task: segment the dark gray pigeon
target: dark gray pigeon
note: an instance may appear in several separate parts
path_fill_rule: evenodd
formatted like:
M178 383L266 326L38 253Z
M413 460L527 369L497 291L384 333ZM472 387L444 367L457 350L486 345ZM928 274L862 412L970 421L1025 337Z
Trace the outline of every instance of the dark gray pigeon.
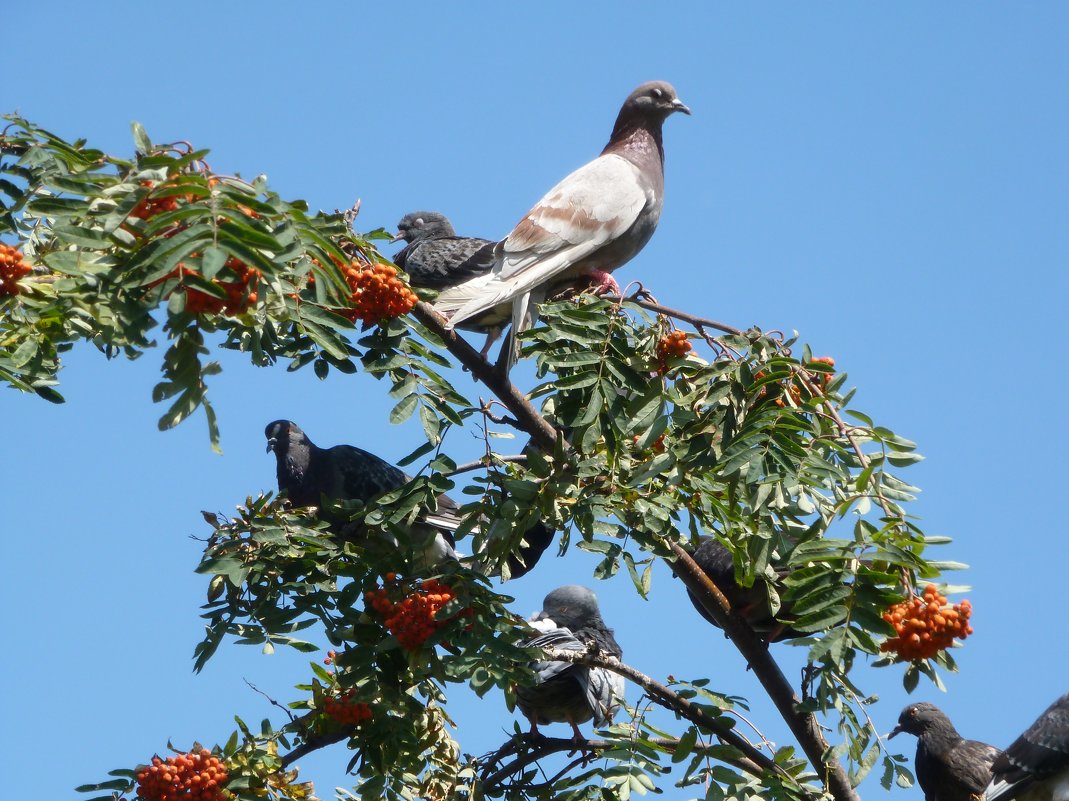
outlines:
M597 727L607 725L624 698L624 681L622 677L603 668L589 667L560 661L538 660L531 664L537 678L536 685L517 687L517 705L531 723L531 734L538 734L537 725L555 722L568 722L572 727L576 741L585 739L577 725L592 719ZM595 594L588 588L577 585L565 585L554 590L545 597L542 610L530 619L532 626L543 633L524 642L525 647L545 648L549 647L572 651L586 651L591 643L603 654L621 658L622 650L602 619Z
M984 795L985 801L1069 801L1069 693L1065 693L1045 710L994 762L992 769L992 779Z
M698 548L691 552L691 556L725 596L735 612L749 623L756 633L769 642L809 636L792 628L788 624L777 619L777 615L789 617L789 609L781 608L777 613L773 612L769 594L770 588L765 577L757 576L752 587L747 588L738 583L732 553L714 537L705 537ZM717 623L688 589L688 595L696 610L711 624L719 627Z
M338 445L326 449L316 446L296 424L287 420L277 420L266 426L267 449L275 453L279 492L285 492L292 506L319 508L324 501L359 501L366 503L383 494L398 489L411 479L401 471L373 454L352 445ZM436 510L425 510L410 532L417 567L429 567L440 564L443 560L456 558L453 535L463 520L458 504L447 495L441 493L436 500ZM519 578L532 570L552 540L553 533L537 522L524 534L524 542L507 559L511 578Z
M493 270L440 293L433 306L455 326L504 304L511 304L513 343L508 363L515 361L516 335L533 325L537 305L556 287L584 275L594 276L607 288L616 286L609 273L633 258L653 235L662 210L664 189L662 124L673 112L691 113L668 82L656 81L640 85L629 95L620 110L608 143L599 156L563 179L533 207L496 248Z
M947 716L936 706L927 702L919 702L905 707L894 730L890 733L889 739L902 732L914 734L918 739L915 763L916 775L926 801L978 801L991 779L991 765L1000 752L997 748L979 741L962 739Z
M298 507L320 507L324 501L359 501L367 503L376 497L399 488L410 480L403 472L373 454L351 445L337 445L326 449L316 446L296 424L287 420L277 420L266 426L267 450L275 453L279 492L285 492L290 503ZM417 565L432 566L457 556L453 546L453 533L462 521L458 505L443 493L437 497L437 509L425 511L410 533Z
M441 213L429 211L407 213L398 224L398 232L392 242L403 240L407 243L393 258L394 263L406 271L413 286L438 290L449 288L472 278L489 272L494 262L493 250L496 243L486 239L457 236L451 222Z

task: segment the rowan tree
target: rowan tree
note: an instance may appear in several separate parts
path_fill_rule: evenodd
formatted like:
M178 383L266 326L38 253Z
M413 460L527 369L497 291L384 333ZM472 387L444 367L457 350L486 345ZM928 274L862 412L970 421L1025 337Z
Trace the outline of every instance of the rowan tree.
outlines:
M353 754L354 792L364 798L620 798L676 783L706 797L855 798L855 785L879 763L886 787L910 774L884 747L869 717L865 678L874 669L899 671L907 688L955 665L946 648L968 634L968 604L951 605L935 584L955 563L930 559L928 548L948 541L926 536L906 512L916 490L896 473L919 459L913 443L852 408L846 375L794 338L753 328L744 330L659 305L643 288L616 298L574 294L543 304L540 324L522 337L524 357L536 365L538 385L517 387L438 317L375 248L386 232L358 233L356 212L312 213L304 202L281 199L264 183L215 172L190 144L155 144L135 125L135 155L119 159L11 116L0 141L0 379L55 404L62 353L86 342L110 356L139 357L163 338L160 429L169 429L201 410L216 448L220 435L208 388L221 370L210 354L220 349L238 350L258 366L312 371L324 381L365 370L395 400L390 423L418 417L427 441L402 461L417 478L366 506L349 504L343 511L368 537L338 537L315 511L290 508L275 494L249 497L229 516L211 515L200 572L208 585L207 634L194 650L198 670L226 643L316 651L305 630L330 640L334 648L297 681L288 722L254 731L243 724L228 739L111 773L112 780L79 788L100 798L308 799L313 791L291 768L301 755L345 741ZM596 580L629 575L637 594L650 594L653 560L665 560L747 660L796 740L771 752L736 729L736 699L705 677L656 677L596 652L556 655L619 671L635 686L625 714L586 743L516 733L494 753L471 757L449 733L448 695L457 684L508 697L530 678L529 628L506 604L507 557L537 520L557 531L560 549L582 551ZM787 681L771 649L688 555L701 536L714 536L734 553L738 583L764 582L771 604L801 637L783 646L806 648L809 668L800 692ZM467 498L461 544L480 558L442 564L433 575L418 575L405 548L384 547L376 531L396 535L444 490ZM484 458L461 465L448 454L462 429L485 441ZM530 441L517 452L502 452L500 432L521 431Z

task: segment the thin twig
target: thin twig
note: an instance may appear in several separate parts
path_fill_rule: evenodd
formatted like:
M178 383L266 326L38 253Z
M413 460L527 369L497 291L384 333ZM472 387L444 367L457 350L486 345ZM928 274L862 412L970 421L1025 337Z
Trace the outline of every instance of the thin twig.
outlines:
M272 705L277 707L282 710L289 718L291 723L295 723L297 719L289 709L260 689L252 683L246 678L244 678L245 683L254 691L265 697Z
M442 474L446 476L454 476L462 473L469 472L489 467L492 464L485 459L461 464L451 471ZM527 462L527 455L520 454L508 456L494 455L494 461L523 464Z
M651 300L643 299L637 295L627 296L620 296L606 295L604 299L613 302L620 303L625 301L630 302L653 312L686 322L697 327L705 327L712 328L731 335L744 335L744 331L730 325L668 307Z

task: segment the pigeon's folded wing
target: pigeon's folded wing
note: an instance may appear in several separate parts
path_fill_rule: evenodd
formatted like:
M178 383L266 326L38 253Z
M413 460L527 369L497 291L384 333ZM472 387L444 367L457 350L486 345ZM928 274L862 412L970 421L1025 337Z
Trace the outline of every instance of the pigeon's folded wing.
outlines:
M626 159L614 154L605 154L570 174L544 196L496 249L498 263L490 274L473 279L441 294L435 303L435 308L449 317L452 325L527 293L538 287L552 285L557 277L566 277L566 271L629 230L648 203L654 202L654 189L639 168Z

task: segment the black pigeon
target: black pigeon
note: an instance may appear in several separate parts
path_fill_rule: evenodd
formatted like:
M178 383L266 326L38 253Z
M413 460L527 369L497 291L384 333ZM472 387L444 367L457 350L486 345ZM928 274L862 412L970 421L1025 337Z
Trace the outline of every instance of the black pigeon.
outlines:
M1045 710L994 762L992 769L992 779L985 792L985 801L1069 801L1069 693L1065 693Z
M493 270L440 293L433 306L454 325L510 303L513 337L533 325L536 306L556 287L585 275L597 277L605 288L617 287L609 274L635 256L649 240L657 226L663 205L664 185L662 124L673 112L691 113L670 84L658 80L640 85L629 95L620 110L609 141L600 155L556 184L519 222L506 239L496 246ZM516 358L513 346L508 364Z
M914 734L918 739L915 763L917 778L927 801L978 801L991 779L992 764L1000 752L997 748L979 741L963 739L955 729L948 717L936 706L926 701L906 706L899 718L899 723L889 736L893 737L902 732Z
M486 239L457 236L451 222L439 212L420 211L406 214L398 224L398 232L392 241L404 240L407 244L394 257L393 261L408 273L411 284L416 287L442 290L490 271L494 263L493 250L496 243Z
M531 734L538 734L537 725L555 722L568 722L572 727L576 740L585 740L577 725L592 719L596 726L608 725L624 697L624 682L622 677L603 668L583 666L561 661L539 660L531 663L536 675L536 685L518 687L516 693L518 706L531 723ZM620 658L623 651L602 619L595 594L588 588L577 585L565 585L554 590L545 597L542 610L530 619L531 625L543 633L524 642L525 647L550 648L582 652L592 643L600 653Z
M748 588L738 584L732 553L714 537L707 537L691 554L695 561L726 597L733 610L745 620L766 641L771 642L808 636L777 619L777 615L789 615L789 609L781 608L777 614L773 612L769 594L770 588L765 577L757 576L752 586ZM709 622L715 626L720 626L688 589L688 595L696 610Z
M274 451L279 492L285 491L291 504L299 507L320 506L324 501L360 501L365 503L385 493L398 489L410 480L406 474L375 455L357 447L343 444L326 449L316 446L296 424L287 420L276 420L265 428L268 451ZM410 532L413 546L420 546L415 555L419 567L435 566L446 559L455 558L453 534L462 522L458 504L445 494L437 496L435 510L426 510ZM524 542L507 559L510 578L519 578L532 570L552 540L553 533L537 522L524 534Z
M410 480L403 472L371 453L350 445L339 445L326 449L316 446L296 424L287 420L277 420L266 426L267 450L275 453L277 465L276 473L280 492L285 492L290 503L299 507L320 506L325 501L347 501L358 500L365 503L382 494L398 489ZM417 563L426 566L435 565L448 558L456 558L452 535L462 521L457 503L442 493L437 499L437 510L427 510L421 518L421 524L412 528L412 545L417 547Z

